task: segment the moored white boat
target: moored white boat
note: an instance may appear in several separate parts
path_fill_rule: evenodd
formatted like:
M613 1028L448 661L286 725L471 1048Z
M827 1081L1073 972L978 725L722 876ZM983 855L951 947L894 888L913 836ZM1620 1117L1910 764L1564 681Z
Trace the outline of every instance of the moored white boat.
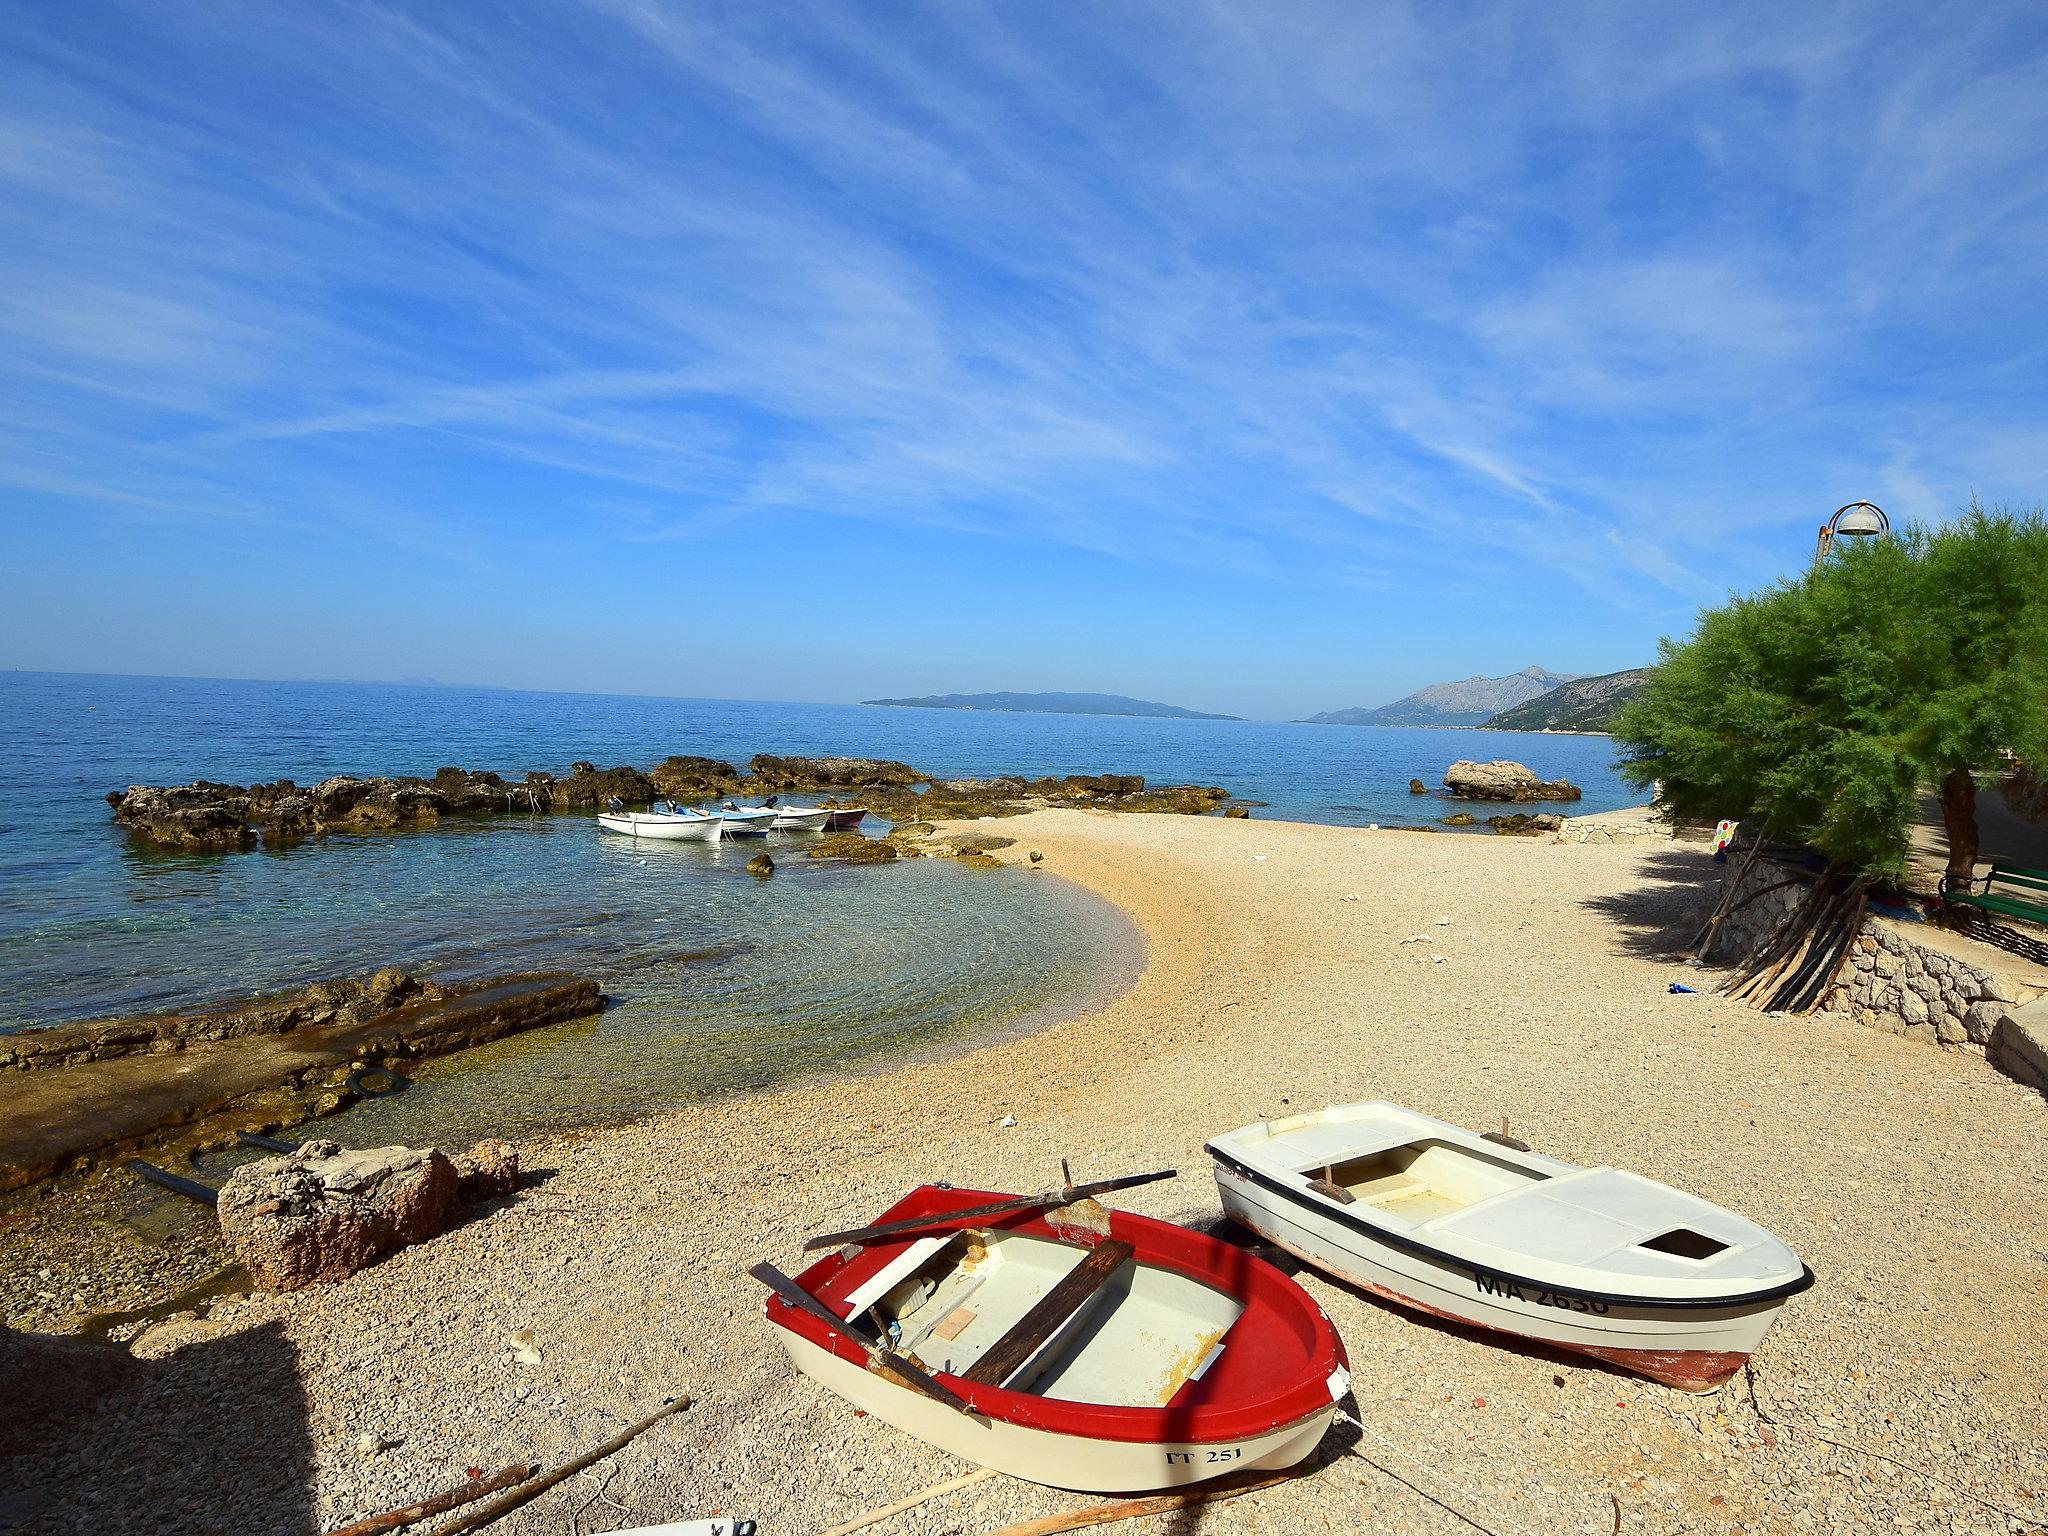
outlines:
M713 840L719 836L723 818L719 814L685 810L641 813L609 810L598 814L600 828L644 839L665 840Z
M1612 1167L1588 1168L1517 1148L1391 1104L1379 1102L1337 1107L1240 1128L1207 1143L1225 1213L1310 1264L1408 1307L1587 1354L1687 1391L1712 1390L1742 1368L1789 1298L1813 1284L1813 1274L1781 1240L1753 1222L1684 1192Z
M768 808L743 808L728 803L718 814L722 817L724 835L731 837L765 836L772 826L776 812Z
M824 830L832 813L826 808L779 806L773 808L772 831L799 831L816 832Z
M1125 1492L1184 1485L1235 1472L1291 1467L1313 1452L1350 1385L1343 1349L1328 1319L1300 1287L1272 1267L1204 1234L1086 1202L983 1217L966 1210L1007 1196L925 1185L883 1214L890 1222L918 1218L911 1230L841 1249L789 1280L769 1270L765 1277L812 1310L772 1296L766 1310L795 1366L860 1409L956 1455L1022 1478L1081 1491Z

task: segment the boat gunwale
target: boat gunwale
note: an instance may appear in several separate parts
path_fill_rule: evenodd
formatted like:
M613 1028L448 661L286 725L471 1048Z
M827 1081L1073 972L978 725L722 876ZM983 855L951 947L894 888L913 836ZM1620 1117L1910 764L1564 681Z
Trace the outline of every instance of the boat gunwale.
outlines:
M1334 1410L1332 1387L1340 1371L1348 1391L1349 1363L1341 1338L1325 1312L1296 1281L1255 1254L1204 1232L1131 1212L1110 1211L1111 1236L1134 1243L1138 1263L1177 1273L1231 1297L1242 1305L1240 1319L1261 1311L1272 1315L1266 1325L1300 1335L1301 1365L1282 1387L1217 1403L1141 1406L1063 1399L970 1381L936 1370L931 1376L968 1401L973 1414L1026 1430L1138 1444L1203 1444L1256 1438ZM949 1210L1010 1198L1001 1192L923 1185L876 1218L929 1217L931 1222L897 1242L863 1247L861 1255L882 1255L926 1235L975 1229L1012 1231L1084 1250L1072 1229L1049 1224L1042 1209L948 1221ZM867 1367L867 1357L852 1340L771 1296L766 1309L767 1319L848 1362ZM793 1278L837 1313L844 1299L819 1294L852 1263L841 1250L826 1255ZM1172 1250L1182 1245L1216 1262L1205 1266Z
M1607 1291L1570 1283L1526 1276L1477 1260L1439 1244L1425 1242L1372 1221L1362 1213L1334 1202L1304 1186L1298 1190L1211 1141L1204 1148L1215 1162L1292 1203L1382 1244L1418 1256L1444 1262L1496 1281L1606 1305L1691 1310L1742 1308L1785 1299L1811 1288L1818 1280L1810 1265L1799 1259L1801 1273L1792 1279L1750 1292L1707 1295L1658 1295Z

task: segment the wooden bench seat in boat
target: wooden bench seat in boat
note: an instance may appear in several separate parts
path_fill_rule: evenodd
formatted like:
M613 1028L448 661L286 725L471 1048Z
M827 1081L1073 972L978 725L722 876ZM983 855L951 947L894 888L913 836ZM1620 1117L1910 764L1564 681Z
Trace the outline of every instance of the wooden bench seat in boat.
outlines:
M1002 1385L1018 1370L1107 1283L1112 1276L1135 1256L1130 1243L1111 1239L1097 1244L1086 1257L985 1351L979 1360L961 1378L967 1381L994 1386Z

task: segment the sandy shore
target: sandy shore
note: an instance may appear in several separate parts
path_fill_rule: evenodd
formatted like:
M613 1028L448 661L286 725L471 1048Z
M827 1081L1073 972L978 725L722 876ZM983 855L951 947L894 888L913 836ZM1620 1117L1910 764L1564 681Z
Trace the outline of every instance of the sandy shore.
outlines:
M806 1233L857 1223L923 1178L1028 1190L1054 1182L1062 1154L1083 1178L1173 1164L1184 1176L1128 1197L1148 1214L1206 1223L1217 1211L1200 1144L1217 1129L1323 1102L1384 1096L1465 1124L1499 1124L1564 1158L1629 1166L1741 1210L1781 1232L1819 1272L1757 1357L1767 1423L1741 1387L1695 1399L1593 1365L1423 1323L1310 1273L1302 1277L1347 1341L1365 1433L1333 1435L1313 1476L1191 1516L1130 1524L1128 1531L1471 1531L1447 1504L1498 1533L1638 1531L2005 1530L2048 1525L2048 1445L2037 1354L2048 1327L2048 1104L1974 1059L1834 1022L1767 1019L1709 995L1671 995L1671 949L1705 901L1705 850L1584 846L1198 818L1045 812L1001 828L1131 914L1149 945L1143 976L1111 1005L1028 1037L888 1073L681 1110L640 1126L525 1149L548 1176L514 1205L330 1289L240 1303L148 1335L149 1378L101 1408L78 1440L0 1466L30 1530L277 1532L301 1536L519 1459L563 1460L683 1389L697 1405L497 1529L588 1533L726 1511L802 1536L966 1469L796 1378L769 1334L744 1266L765 1255L789 1268ZM1092 1501L998 1478L933 1502L879 1532L977 1532ZM505 1336L522 1327L538 1335L544 1363L518 1365ZM1851 1442L1940 1475L1939 1483L1827 1441ZM366 1458L361 1435L399 1443Z

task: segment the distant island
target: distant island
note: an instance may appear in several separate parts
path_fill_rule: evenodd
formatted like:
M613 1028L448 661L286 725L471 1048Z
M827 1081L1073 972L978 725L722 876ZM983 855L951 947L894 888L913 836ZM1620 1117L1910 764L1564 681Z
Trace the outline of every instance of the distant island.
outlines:
M1524 703L1498 713L1486 723L1486 729L1606 733L1623 706L1637 697L1651 673L1649 668L1635 668L1610 674L1575 678Z
M1044 693L995 692L975 694L955 694L863 700L864 705L940 709L1126 716L1204 720L1236 720L1242 717L1199 712L1172 705L1109 694L1048 692Z
M1480 727L1500 714L1573 680L1574 675L1557 673L1534 665L1503 677L1476 676L1460 681L1431 684L1391 704L1373 708L1355 707L1311 715L1305 723L1372 726Z

